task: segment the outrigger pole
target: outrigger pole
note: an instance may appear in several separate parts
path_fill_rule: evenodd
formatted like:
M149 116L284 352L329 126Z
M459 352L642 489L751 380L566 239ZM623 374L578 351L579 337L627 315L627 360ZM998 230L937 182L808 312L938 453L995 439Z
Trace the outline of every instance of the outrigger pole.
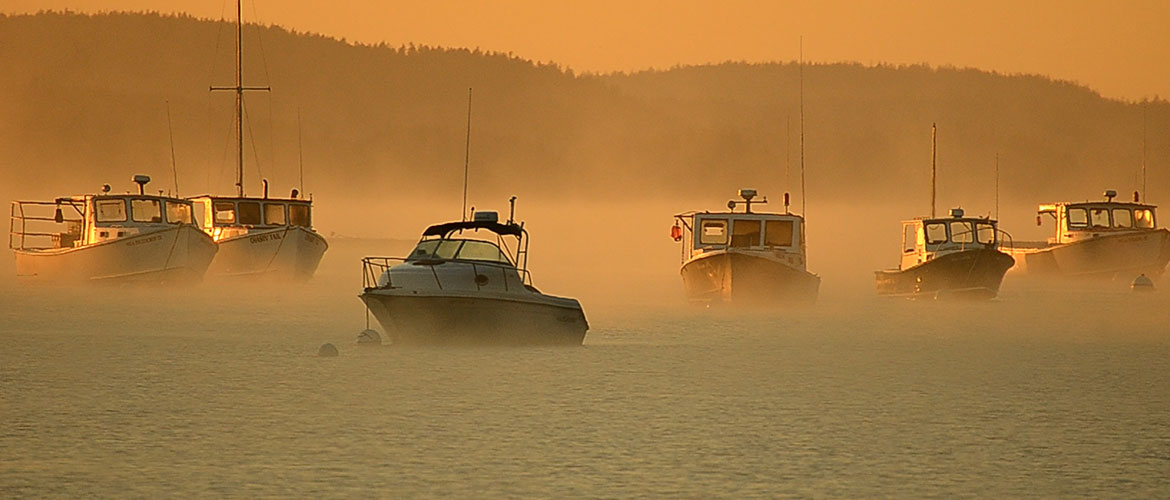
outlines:
M214 86L210 87L210 91L234 91L236 95L236 104L235 108L236 120L237 155L237 177L236 184L238 197L244 197L244 187L243 164L244 160L243 135L243 95L245 91L271 91L270 87L246 87L242 85L242 0L237 0L236 37L236 61L235 86L229 87L224 86L218 87Z

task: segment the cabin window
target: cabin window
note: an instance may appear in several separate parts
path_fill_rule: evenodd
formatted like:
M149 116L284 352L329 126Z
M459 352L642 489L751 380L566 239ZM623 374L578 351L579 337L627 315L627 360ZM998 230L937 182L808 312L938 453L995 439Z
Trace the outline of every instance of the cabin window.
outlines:
M419 243L409 257L411 259L424 259L431 256L441 240L428 240Z
M1151 229L1155 227L1154 212L1149 209L1138 209L1134 211L1135 227Z
M718 220L706 219L701 221L701 226L700 243L707 245L721 245L727 243L727 220Z
M169 201L165 201L166 211L166 219L168 223L175 224L192 224L191 206L185 203Z
M470 240L464 243L458 254L459 259L483 261L506 263L511 263L500 249L495 245L490 242Z
M990 245L995 243L996 229L994 225L987 223L976 223L976 241L981 244Z
M197 223L200 227L206 227L206 215L207 203L203 201L195 201L192 203L194 210L194 218Z
M264 223L270 225L285 225L286 221L285 210L285 205L277 203L264 203Z
M261 217L260 204L257 202L238 202L238 220L240 225L257 225L261 224Z
M1083 208L1069 208L1067 211L1067 223L1068 229L1084 229L1088 227L1088 212Z
M214 222L218 224L234 224L236 220L236 212L234 203L229 201L216 201L214 204Z
M926 242L929 244L939 244L947 242L946 224L942 223L929 223L925 225L926 237Z
M1105 208L1092 208L1090 211L1090 219L1092 228L1107 228L1111 227L1109 209Z
M109 199L107 200L100 200L96 201L96 218L97 222L123 222L127 220L125 200L119 199Z
M954 243L958 243L962 244L974 242L974 234L971 223L966 221L954 221L950 223L951 241Z
M904 253L910 253L915 252L917 240L917 224L904 224L903 245Z
M434 256L440 259L448 260L453 259L457 252L462 241L458 240L441 240L435 251Z
M311 227L310 210L309 205L293 204L289 204L289 220L291 225L303 227Z
M131 208L132 220L136 222L162 222L161 208L159 200L151 199L131 199Z
M761 245L761 220L734 220L732 227L731 247L752 247Z
M1114 227L1121 228L1133 228L1133 213L1128 209L1123 209L1117 208L1112 210L1112 212Z
M765 222L765 231L766 245L771 246L792 246L793 240L793 221L787 220L769 220Z

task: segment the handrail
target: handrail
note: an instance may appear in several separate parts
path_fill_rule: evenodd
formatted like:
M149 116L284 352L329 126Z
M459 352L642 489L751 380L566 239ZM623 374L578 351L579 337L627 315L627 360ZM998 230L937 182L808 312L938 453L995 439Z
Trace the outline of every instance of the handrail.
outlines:
M396 257L375 257L362 257L363 271L363 289L368 290L379 288L391 288L393 284L387 271L396 264L406 262L406 258ZM449 260L443 262L455 262L471 264L474 275L480 275L479 267L497 268L506 273L511 270L518 273L522 285L532 287L533 283L530 272L526 269L520 269L513 266L488 262L481 262L466 260ZM436 283L440 290L444 288L442 282L433 265L430 267ZM379 279L385 274L388 281L384 284L379 284ZM503 282L506 290L508 290L506 277ZM477 289L481 286L476 283Z

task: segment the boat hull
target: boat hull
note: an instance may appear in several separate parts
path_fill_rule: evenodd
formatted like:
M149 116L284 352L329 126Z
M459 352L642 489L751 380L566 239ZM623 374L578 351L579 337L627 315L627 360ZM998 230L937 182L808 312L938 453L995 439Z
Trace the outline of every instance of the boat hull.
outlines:
M148 232L95 244L70 248L42 250L15 250L17 278L23 282L132 282L155 283L197 282L202 279L218 249L210 236L193 226L185 225Z
M528 300L520 300L514 297L496 297L474 296L469 293L421 294L400 289L369 289L360 296L395 345L441 345L464 344L513 345L581 345L589 325L577 300L556 297L538 296Z
M816 300L819 290L820 278L812 273L790 266L774 258L738 252L716 251L702 254L686 262L680 270L686 295L689 300L702 303L729 303L768 306L781 306L793 303L810 303Z
M313 276L328 246L324 238L315 232L301 227L292 226L256 231L218 241L219 249L208 273L218 277L236 277L271 278L295 281L306 281Z
M1018 250L1012 253L1022 264L1021 271L1030 276L1045 277L1059 277L1130 281L1142 274L1155 278L1161 276L1170 262L1170 232L1166 229L1101 236L1076 242L1036 249Z
M877 294L885 296L925 297L932 298L950 297L982 299L991 299L997 295L1005 273L1014 265L1014 259L1008 254L992 249L973 249L943 255L904 270L885 270L876 272L876 282Z

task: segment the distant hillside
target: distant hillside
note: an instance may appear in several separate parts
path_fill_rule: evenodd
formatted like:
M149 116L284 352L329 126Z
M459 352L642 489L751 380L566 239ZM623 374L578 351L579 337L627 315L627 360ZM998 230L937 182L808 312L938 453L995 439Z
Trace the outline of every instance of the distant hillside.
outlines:
M281 194L297 182L299 113L308 188L320 196L374 199L393 193L416 195L459 191L462 175L468 87L474 87L471 157L474 191L510 193L520 191L546 197L618 199L719 194L748 185L770 190L794 189L799 180L799 67L794 64L726 64L623 75L577 75L553 65L472 50L352 45L343 41L271 27L245 28L245 84L273 86L270 94L249 94L248 184L256 189L263 174ZM1151 196L1170 200L1170 103L1128 103L1105 99L1086 88L1035 76L1012 76L965 69L834 64L804 66L805 150L810 198L867 202L924 196L928 188L931 122L939 123L940 197L949 201L964 196L991 199L995 156L1000 156L1003 197L1039 201L1092 196L1108 186L1125 192L1137 186L1145 122ZM233 82L233 32L231 24L148 14L86 15L45 13L0 18L0 185L11 196L32 197L65 194L145 172L160 180L156 188L170 186L169 102L181 192L232 190L231 93L209 92L208 87Z

